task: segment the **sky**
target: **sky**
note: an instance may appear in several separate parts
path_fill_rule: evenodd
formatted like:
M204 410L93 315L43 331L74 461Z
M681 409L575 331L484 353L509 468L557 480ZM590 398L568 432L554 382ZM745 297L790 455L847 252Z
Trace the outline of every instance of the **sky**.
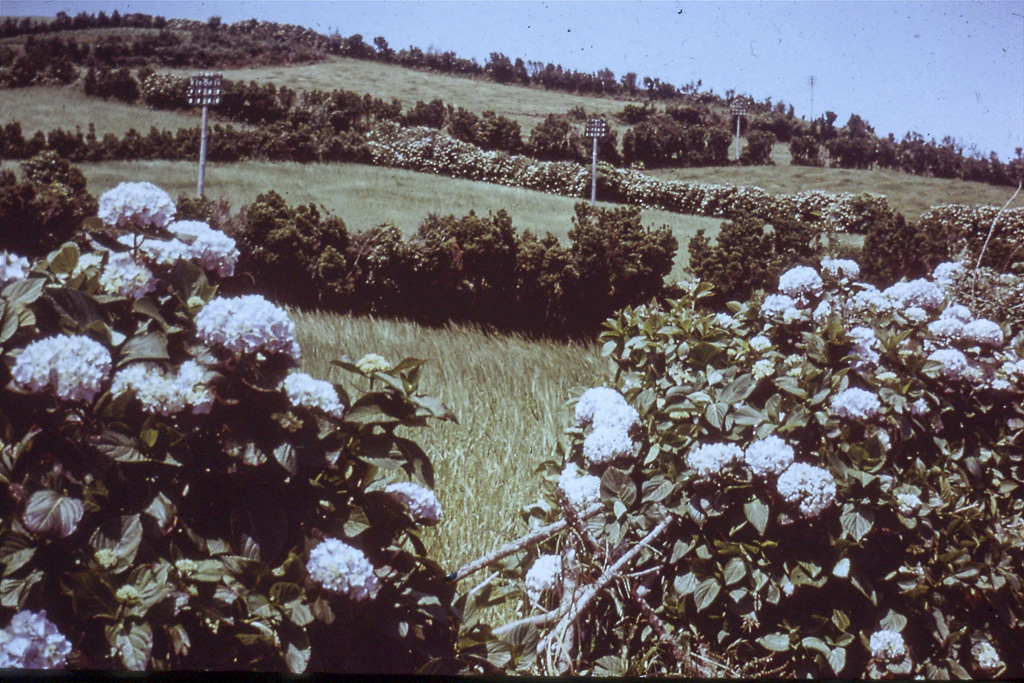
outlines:
M296 0L134 1L2 0L2 16L53 16L59 11L119 11L204 20L219 15L225 23L251 18L304 25L323 33L361 34L367 43L382 35L395 50L412 46L456 53L484 64L492 52L587 72L609 67L618 78L630 71L680 86L701 80L701 89L723 94L730 89L762 101L767 97L793 105L798 116L810 117L834 110L840 126L855 112L869 122L881 137L891 132L899 139L910 130L941 142L947 135L987 156L993 150L1005 161L1016 156L1015 148L1024 146L1024 0L915 2L864 0L686 2L640 0L618 1L460 1L450 0L310 1Z

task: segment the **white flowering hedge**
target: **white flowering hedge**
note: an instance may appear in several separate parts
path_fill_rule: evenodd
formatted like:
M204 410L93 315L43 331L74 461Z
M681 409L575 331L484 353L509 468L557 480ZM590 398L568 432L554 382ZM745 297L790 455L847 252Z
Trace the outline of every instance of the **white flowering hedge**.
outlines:
M605 325L604 352L618 366L613 387L589 389L579 400L564 461L544 464L546 496L523 512L538 530L517 548L523 553L503 571L524 594L521 618L478 638L504 669L576 674L841 677L1021 677L1024 630L1024 501L1020 494L1024 473L1024 339L950 299L943 277L898 283L883 292L857 282L856 263L827 260L824 267L798 267L781 275L780 289L763 303L730 303L728 313L702 313L697 301L710 295L708 284L687 283L682 298L661 308L627 309ZM587 444L604 429L617 436L604 438L595 458Z
M218 279L231 274L238 255L233 240L201 223L173 223L174 207L166 193L147 183L124 183L100 199L100 217L87 221L88 235L34 262L4 253L0 309L0 668L231 669L362 672L410 671L453 652L456 616L451 610L452 586L425 553L418 529L441 520L430 460L418 445L395 430L455 418L439 400L417 393L419 359L393 364L378 356L336 362L354 374L346 389L297 371L301 353L289 315L259 296L220 297Z

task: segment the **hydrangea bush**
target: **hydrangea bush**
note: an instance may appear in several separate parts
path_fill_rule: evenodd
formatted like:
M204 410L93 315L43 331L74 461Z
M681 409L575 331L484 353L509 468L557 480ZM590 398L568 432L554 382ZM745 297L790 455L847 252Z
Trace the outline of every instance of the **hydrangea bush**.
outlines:
M86 222L88 247L69 243L36 262L5 253L0 312L0 668L237 669L364 672L412 671L432 660L451 661L458 617L451 607L454 588L426 553L418 530L441 519L431 463L417 443L396 431L455 417L439 400L418 393L419 360L337 361L354 379L342 387L297 371L301 354L288 313L257 295L219 296L218 285L238 256L233 240L204 224L173 222L174 208L164 192L147 183L127 183L100 198L101 215Z
M939 278L902 282L882 291L856 281L857 267L827 259L821 267L800 266L784 273L764 304L732 302L723 316L697 306L712 293L707 283L686 282L679 300L624 311L605 325L604 352L617 366L613 386L590 389L579 398L563 461L543 464L545 497L523 510L534 531L516 546L521 554L502 569L514 595L522 595L520 618L493 630L489 661L505 669L578 674L681 674L695 676L903 677L956 678L1024 675L1020 643L1024 634L1024 502L1020 495L1024 430L1024 337L972 313ZM588 458L588 441L601 428L598 416L624 407L635 409L635 418L623 421L625 443L608 458ZM938 333L938 322L957 320L960 333Z

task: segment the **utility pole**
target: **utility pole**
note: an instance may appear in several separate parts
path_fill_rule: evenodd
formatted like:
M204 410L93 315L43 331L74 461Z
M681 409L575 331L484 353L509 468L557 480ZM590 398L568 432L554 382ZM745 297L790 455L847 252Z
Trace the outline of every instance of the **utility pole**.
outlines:
M597 173L597 164L598 140L608 135L608 125L604 119L593 118L587 121L585 132L585 136L593 139L592 168L592 181L591 204L596 203Z
M208 110L210 106L215 106L219 103L221 95L221 73L206 72L191 76L190 87L188 95L189 103L194 106L202 105L202 115L198 185L197 191L199 198L203 198L204 192L205 170L208 144Z
M740 151L740 145L741 119L746 111L746 101L742 98L736 98L730 107L731 112L736 116L736 148L735 153L737 162L739 161Z
M810 87L810 119L813 123L814 119L814 87L816 83L816 79L813 75L808 78L808 83Z

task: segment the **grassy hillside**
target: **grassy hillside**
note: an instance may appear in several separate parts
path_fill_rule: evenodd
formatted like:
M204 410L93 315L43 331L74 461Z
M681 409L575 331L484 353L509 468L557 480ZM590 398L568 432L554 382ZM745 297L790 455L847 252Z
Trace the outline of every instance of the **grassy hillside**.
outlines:
M574 393L602 383L608 370L597 346L528 341L520 337L489 334L461 325L436 330L404 322L291 311L303 353L302 369L316 377L344 383L353 382L353 375L328 364L343 353L355 358L375 352L394 362L408 355L430 360L423 368L420 385L422 392L439 396L456 414L460 424L438 424L406 434L422 445L435 465L438 497L446 518L426 536L431 555L452 570L527 531L517 510L539 498L538 479L532 472L541 461L555 457L555 446L571 416L564 404ZM473 582L487 577L485 572Z
M342 218L351 229L366 229L383 222L394 222L406 235L413 232L429 213L464 215L472 209L482 216L506 208L520 232L528 228L539 234L549 231L566 242L576 200L534 191L394 169L350 164L333 165L257 162L208 166L206 178L206 195L211 198L225 198L235 210L251 202L260 193L274 189L292 204L316 203ZM196 191L197 169L195 163L158 161L79 164L88 181L89 191L96 196L127 179L152 181L175 197L182 193L193 195ZM717 234L722 219L683 215L649 209L642 214L646 225L669 225L679 242L682 259L677 259L677 270L684 264L687 241L702 227L711 235Z

